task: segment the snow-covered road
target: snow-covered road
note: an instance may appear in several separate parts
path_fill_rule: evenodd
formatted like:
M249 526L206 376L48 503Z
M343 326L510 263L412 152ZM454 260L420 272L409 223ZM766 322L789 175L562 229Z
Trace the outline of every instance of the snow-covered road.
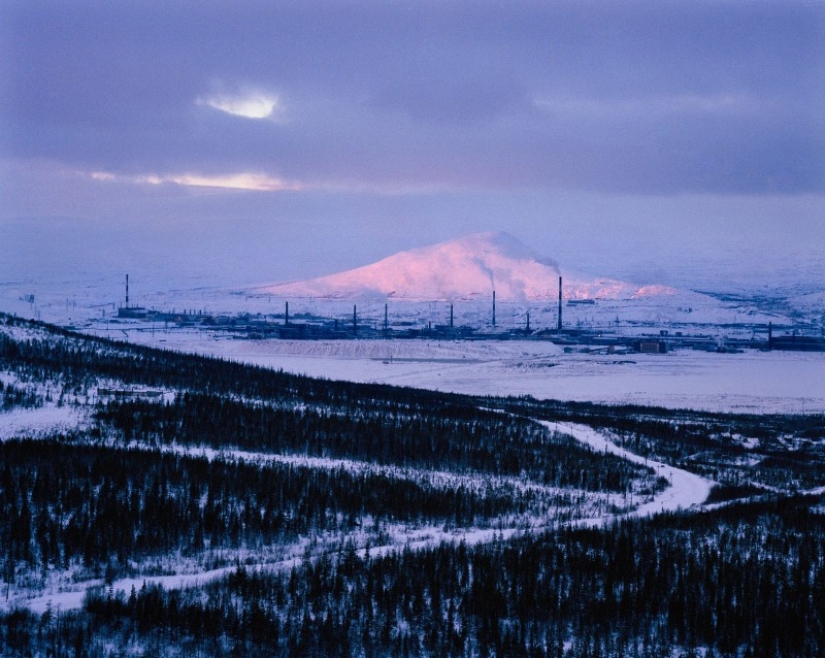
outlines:
M667 479L670 485L652 499L626 514L583 520L577 523L581 525L597 526L618 518L631 517L645 517L662 512L671 512L698 506L705 502L714 483L700 476L664 463L651 460L628 451L611 441L608 436L586 425L541 421L541 424L551 430L570 435L580 442L590 446L595 450L616 455L635 463L644 465L656 470L657 474Z

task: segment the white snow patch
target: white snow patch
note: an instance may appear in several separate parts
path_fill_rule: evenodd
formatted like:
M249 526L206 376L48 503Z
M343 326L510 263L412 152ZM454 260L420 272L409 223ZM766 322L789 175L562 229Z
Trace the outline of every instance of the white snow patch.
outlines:
M19 437L33 438L68 432L84 425L87 421L88 412L84 409L66 405L60 407L52 403L39 408L31 409L16 408L6 413L0 413L0 441Z

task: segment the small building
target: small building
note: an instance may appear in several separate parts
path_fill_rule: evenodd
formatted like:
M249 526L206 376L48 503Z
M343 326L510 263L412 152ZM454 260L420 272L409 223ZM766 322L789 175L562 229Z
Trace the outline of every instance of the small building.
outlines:
M633 347L636 352L651 354L664 354L668 352L668 347L666 341L648 340L640 340L633 343Z
M148 315L147 309L143 307L131 306L126 306L118 309L117 318L140 319L145 319Z

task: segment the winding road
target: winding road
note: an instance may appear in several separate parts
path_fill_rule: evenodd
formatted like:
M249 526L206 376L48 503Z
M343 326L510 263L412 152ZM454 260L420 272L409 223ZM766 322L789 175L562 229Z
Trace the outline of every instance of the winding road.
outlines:
M604 434L587 425L539 421L550 430L566 434L596 450L619 456L631 462L647 466L654 469L669 481L670 485L651 500L629 512L622 514L583 520L579 524L595 527L617 519L631 517L647 517L657 513L678 511L701 505L706 501L714 482L700 476L664 463L648 459L630 452L613 442Z

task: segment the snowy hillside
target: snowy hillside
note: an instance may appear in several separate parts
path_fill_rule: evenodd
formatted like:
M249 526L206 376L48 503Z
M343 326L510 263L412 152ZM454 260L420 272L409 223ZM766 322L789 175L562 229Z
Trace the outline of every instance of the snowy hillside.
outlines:
M376 321L383 316L384 302L393 302L391 312L395 318L420 323L446 324L452 303L461 315L457 322L479 327L490 321L492 294L496 294L498 326L526 326L528 312L534 327L556 326L559 277L563 278L564 319L568 327L609 327L614 330L622 323L653 325L685 325L762 324L782 322L781 310L773 304L763 310L754 300L733 299L655 284L642 285L584 273L541 256L507 233L489 232L470 235L456 240L398 253L373 264L339 273L302 281L261 286L241 293L249 298L294 301L293 307L321 315L345 316L353 301L359 301L359 310Z
M500 328L526 327L529 312L531 328L556 327L559 274L563 277L564 325L573 328L609 328L613 332L621 326L696 326L741 324L787 326L800 322L822 326L821 298L814 294L789 300L769 296L719 295L710 287L707 294L655 284L641 285L611 278L590 275L543 257L506 232L479 233L429 247L404 251L364 267L308 280L256 286L235 285L230 273L223 285L204 285L204 281L185 276L179 279L165 266L144 266L132 271L131 304L161 311L196 311L205 314L270 314L282 312L287 301L293 313L340 319L351 317L353 300L358 302L358 315L368 324L383 323L385 302L389 302L390 322L412 323L416 326L448 324L453 303L456 324L480 327L491 324L491 297L495 288L497 305L496 325ZM94 275L77 267L66 268L72 275L53 272L47 285L35 279L0 277L0 310L64 325L89 327L89 323L106 323L124 303L125 263L93 262L98 271ZM211 276L213 281L236 269L235 261L216 264ZM266 282L265 276L251 274L263 261L240 258L249 275ZM28 272L21 263L15 269Z
M422 301L437 301L470 300L491 295L494 290L500 301L527 301L550 300L558 296L558 276L564 277L564 299L634 299L652 296L673 296L679 291L666 286L641 286L613 279L592 276L567 268L562 268L553 260L539 256L511 235L503 232L489 232L476 234L428 247L401 252L370 265L340 273L298 282L266 286L262 291L283 297L358 298L381 297Z

